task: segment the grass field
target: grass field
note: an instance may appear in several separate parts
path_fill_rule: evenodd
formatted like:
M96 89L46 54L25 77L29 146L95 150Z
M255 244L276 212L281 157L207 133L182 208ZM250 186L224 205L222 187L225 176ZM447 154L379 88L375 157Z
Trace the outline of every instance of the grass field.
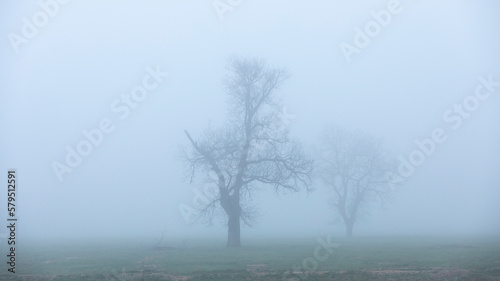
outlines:
M439 238L411 237L359 238L348 239L331 237L331 241L340 244L326 259L325 250L320 251L322 258L315 257L315 250L320 244L316 238L288 240L258 240L244 241L245 246L238 249L225 249L223 241L173 241L155 249L153 240L42 241L26 243L18 248L16 274L8 273L4 257L0 280L202 280L401 280L500 280L500 237L443 237ZM304 260L306 268L318 267L308 272L302 272Z

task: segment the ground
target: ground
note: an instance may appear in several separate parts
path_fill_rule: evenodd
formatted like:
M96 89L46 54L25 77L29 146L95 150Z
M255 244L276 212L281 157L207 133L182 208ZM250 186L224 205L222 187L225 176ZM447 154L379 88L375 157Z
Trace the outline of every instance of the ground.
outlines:
M244 247L237 249L226 249L223 241L171 241L160 247L153 244L153 239L123 240L43 240L26 242L18 247L15 275L7 272L6 260L2 260L0 280L113 280L117 281L128 280L218 280L357 280L449 280L500 281L500 237L412 237L358 238L348 239L337 237L329 238L339 245L328 256L323 249L315 257L315 251L321 244L314 238L279 240L254 240L244 241ZM310 267L315 264L314 270L304 271L304 267Z

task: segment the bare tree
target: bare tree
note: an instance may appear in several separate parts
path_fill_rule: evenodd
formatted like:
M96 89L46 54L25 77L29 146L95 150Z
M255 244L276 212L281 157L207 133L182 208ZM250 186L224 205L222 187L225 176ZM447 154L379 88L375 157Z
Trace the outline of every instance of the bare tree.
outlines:
M371 202L378 201L383 204L390 194L389 181L386 174L394 169L393 161L388 158L380 143L375 138L354 132L336 128L327 128L321 138L321 149L318 164L318 175L330 189L332 193L331 204L335 211L336 219L341 219L346 228L346 237L352 237L354 224L366 213Z
M269 67L263 60L231 58L228 64L229 73L225 80L230 110L227 125L220 129L209 128L197 141L185 130L192 148L184 151L183 156L192 183L195 174L214 175L213 177L206 176L206 180L215 182L217 189L207 197L211 198L198 207L198 218L209 224L217 214L223 214L227 219L228 234L227 247L240 247L240 221L247 225L251 225L256 215L255 210L251 204L252 194L258 186L271 186L277 192L286 190L290 191L309 190L311 185L310 174L313 163L305 157L301 145L290 138L281 116L281 106L276 91L288 77L286 70Z

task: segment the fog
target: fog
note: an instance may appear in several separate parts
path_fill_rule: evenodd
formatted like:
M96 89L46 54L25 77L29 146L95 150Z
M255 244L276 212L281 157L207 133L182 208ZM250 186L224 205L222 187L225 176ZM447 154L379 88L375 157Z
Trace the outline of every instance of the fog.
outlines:
M60 4L36 31L24 27L27 21L40 23L44 19L33 17L44 9L35 1L4 1L0 4L2 40L0 44L1 68L0 171L5 175L9 169L16 169L18 182L16 198L19 240L46 237L159 237L163 232L166 236L194 239L210 237L225 240L227 233L224 218L216 220L213 226L187 223L178 207L191 206L197 190L204 190L203 177L197 177L193 183L185 180L185 171L178 158L179 146L190 146L183 130L188 130L196 139L209 126L223 126L228 113L227 97L223 82L228 60L231 56L263 58L271 65L286 68L291 76L279 90L284 106L283 111L290 134L301 141L308 151L315 150L323 127L331 125L360 131L380 139L396 160L401 156L406 159L418 148L416 142L431 138L435 128L441 129L446 136L402 184L393 189L392 199L381 208L376 203L366 218L355 225L354 236L405 235L480 235L500 234L500 131L498 125L500 118L500 76L499 3L492 1L234 1L230 10L215 10L213 1L68 1ZM319 181L314 181L312 193L277 193L263 184L253 200L260 214L254 226L241 228L242 242L253 237L290 237L344 234L344 225L331 223L334 210L327 205L332 192ZM59 175L54 169L54 162L67 165L68 148L76 150L79 143L86 140L84 132L104 127L110 130L70 172ZM396 10L365 46L357 48L358 32L374 21L373 12ZM145 82L155 86L132 106L121 100L135 87ZM467 97L474 96L477 87L492 79L491 95L472 105ZM3 218L7 217L7 183L4 179L0 199ZM458 114L456 105L474 109ZM346 43L358 51L351 53L345 51Z

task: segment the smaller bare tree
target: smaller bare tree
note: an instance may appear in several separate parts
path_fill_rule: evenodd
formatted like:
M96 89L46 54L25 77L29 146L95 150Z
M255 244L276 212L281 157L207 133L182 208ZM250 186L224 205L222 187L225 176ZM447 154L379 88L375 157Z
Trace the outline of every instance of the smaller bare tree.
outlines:
M322 181L332 190L331 204L335 211L337 220L341 219L345 225L347 238L352 236L354 224L366 213L371 203L378 201L382 204L391 195L387 173L393 170L394 164L387 156L380 143L375 138L359 133L337 128L327 128L321 137L321 146L317 172Z

